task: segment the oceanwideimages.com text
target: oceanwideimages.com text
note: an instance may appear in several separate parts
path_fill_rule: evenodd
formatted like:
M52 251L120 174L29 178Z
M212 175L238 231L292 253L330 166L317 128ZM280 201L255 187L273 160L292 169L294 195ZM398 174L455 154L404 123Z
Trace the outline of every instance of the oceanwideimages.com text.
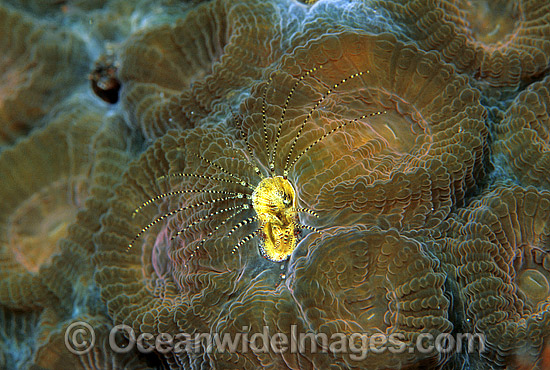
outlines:
M485 348L485 337L481 334L458 333L454 334L445 333L437 335L426 333L419 333L413 343L402 333L385 334L381 333L370 334L362 333L301 333L295 324L291 326L289 333L270 333L268 326L264 326L261 332L252 333L247 326L242 327L242 333L197 333L193 334L183 333L172 334L166 333L155 334L145 333L136 334L132 328L126 325L117 325L109 331L109 345L115 353L125 353L136 350L142 353L156 352L165 354L171 352L178 353L185 352L192 353L215 352L244 353L253 352L257 354L270 352L275 354L290 353L317 353L348 354L352 361L363 361L370 353L377 354L388 352L397 354L405 352L427 354L436 352L440 353L483 352ZM95 345L95 333L92 327L84 322L77 322L70 325L65 332L65 345L74 354L87 354Z

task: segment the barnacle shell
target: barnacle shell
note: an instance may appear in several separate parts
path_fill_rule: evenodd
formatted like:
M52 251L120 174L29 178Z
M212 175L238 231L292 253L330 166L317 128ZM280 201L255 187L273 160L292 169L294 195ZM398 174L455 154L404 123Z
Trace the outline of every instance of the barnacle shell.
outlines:
M273 261L282 261L287 259L292 253L296 247L297 241L297 216L295 201L295 192L290 182L281 176L276 176L263 179L256 187L252 195L252 204L258 218L259 223L263 233L263 243L261 247L262 252L265 257Z

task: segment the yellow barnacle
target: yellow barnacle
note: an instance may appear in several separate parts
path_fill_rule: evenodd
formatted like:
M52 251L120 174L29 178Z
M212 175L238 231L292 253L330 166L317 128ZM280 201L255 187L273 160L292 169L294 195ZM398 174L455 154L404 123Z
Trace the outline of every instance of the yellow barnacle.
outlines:
M297 243L297 211L295 205L295 192L290 182L285 178L281 176L276 176L263 179L258 185L254 191L252 197L252 203L265 238L264 242L261 248L262 253L267 259L278 262L285 260L290 256L296 247Z

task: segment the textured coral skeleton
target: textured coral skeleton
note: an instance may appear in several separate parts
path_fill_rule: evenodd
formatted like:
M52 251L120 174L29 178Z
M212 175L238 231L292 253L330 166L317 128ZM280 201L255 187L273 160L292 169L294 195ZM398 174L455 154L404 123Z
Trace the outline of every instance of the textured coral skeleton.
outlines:
M225 126L170 131L158 140L129 168L103 220L104 227L96 240L102 247L95 257L98 265L97 282L116 322L137 323L135 331L152 330L162 321L164 330L208 330L215 326L223 333L236 334L248 319L259 331L258 322L267 322L286 331L290 325L312 328L306 312L315 312L317 304L305 293L314 276L312 236L304 236L286 263L278 264L263 258L258 249L262 242L239 245L247 236L263 229L258 222L243 222L258 217L251 197L264 179L275 182L289 179L298 207L314 211L300 213L300 223L322 231L324 246L333 238L335 253L348 251L349 243L338 243L338 239L373 238L372 254L359 258L362 247L357 243L357 261L368 264L389 253L394 264L410 264L425 252L422 245L400 234L375 226L419 228L445 218L449 211L442 206L452 201L444 189L450 189L456 202L473 183L468 174L482 172L484 139L483 110L474 91L448 67L429 54L402 43L387 34L376 36L349 32L318 39L285 58L252 88L251 96L242 103L234 116L229 108ZM443 276L434 260L422 258L422 268L411 267L404 281L380 266L383 282L371 276L381 290L372 292L362 283L355 294L370 297L381 293L388 298L370 303L372 310L357 323L333 330L385 330L402 332L408 343L414 342L420 328L443 334L452 330L446 311L449 304L443 293ZM426 356L406 355L395 361L403 364L445 359L433 353ZM424 81L427 106L408 103L418 98L418 90L410 88L410 81ZM368 194L368 187L386 189L389 200L385 205ZM406 72L393 81L384 77L394 69L390 61L398 59ZM238 223L228 209L238 204L249 204ZM345 259L334 269L345 272L340 279L345 279L354 262ZM144 294L155 315L145 314L139 300ZM313 353L306 355L310 368L323 361ZM308 55L324 55L325 63L312 65ZM322 293L338 301L337 284ZM280 355L260 360L285 366ZM339 228L352 228L359 218L365 227L341 233ZM464 159L450 174L445 168L455 163L456 155ZM219 366L229 366L222 353L213 360ZM149 223L179 209L183 210L158 221L141 233ZM356 313L353 302L343 301L339 305ZM177 363L191 361L188 354L173 357ZM115 287L120 284L133 287L121 295ZM382 368L390 359L381 355L375 362ZM240 353L239 363L258 361ZM409 287L406 279L430 282ZM400 254L400 242L408 245L409 254ZM376 175L365 184L369 167ZM419 188L414 183L420 178L427 183ZM404 305L412 309L395 311L395 306ZM353 281L340 285L352 290ZM434 140L438 136L451 136L449 140ZM429 218L417 217L425 209ZM211 200L234 197L222 203ZM430 322L419 320L424 315L431 317ZM323 324L318 322L313 330L321 330ZM453 107L441 115L441 107ZM378 212L378 218L371 218L369 212ZM429 206L438 208L439 212L429 212ZM284 317L284 323L276 324L278 317ZM422 167L433 169L433 175ZM321 264L328 268L330 260Z
M550 19L547 0L404 0L329 0L89 1L6 0L0 6L0 368L5 369L338 369L517 370L550 368L550 92ZM315 345L297 351L224 351L199 342L193 351L114 352L109 329L123 323L139 334L206 333L236 338L257 333L323 335L398 335L405 351L370 352L363 360L346 353L324 353ZM425 333L447 337L467 333L484 336L485 351L409 351ZM67 331L82 320L95 329L95 348L79 356L66 348ZM114 341L122 344L129 339L119 332Z

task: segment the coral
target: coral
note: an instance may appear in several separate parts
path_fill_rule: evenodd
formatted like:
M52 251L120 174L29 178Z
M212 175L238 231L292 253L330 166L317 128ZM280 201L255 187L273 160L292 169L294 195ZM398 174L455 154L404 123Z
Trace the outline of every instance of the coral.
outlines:
M31 368L50 369L98 370L135 369L151 369L156 364L148 359L146 355L139 353L135 347L130 350L117 351L110 345L110 333L112 326L107 318L100 316L88 316L84 315L65 322L58 323L46 333L41 334L41 338L37 341L35 353L31 362ZM76 339L74 350L84 350L76 345L85 341L94 342L93 350L82 354L71 353L67 349L65 332L73 333L80 328L85 328L79 324L84 322L93 330L93 337L87 333L76 337L69 336ZM122 331L118 331L114 338L115 342L121 346L128 342L122 335ZM44 323L41 327L48 327Z
M0 368L5 369L20 369L31 360L35 348L36 328L40 322L40 312L30 312L10 311L0 305L0 345L2 349L0 352Z
M510 364L517 366L527 363L535 364L543 345L550 335L547 326L550 319L547 308L550 303L550 292L548 282L550 278L550 251L547 244L550 233L550 192L538 191L531 187L525 189L517 186L499 187L472 203L447 222L446 236L452 238L451 242L439 244L447 255L448 263L456 265L456 278L461 288L460 296L464 297L465 313L470 325L469 332L480 332L486 336L488 350L482 354L499 365Z
M99 220L111 195L113 187L119 180L129 158L130 137L120 116L104 117L94 104L84 99L80 102L68 101L53 114L46 127L37 131L13 148L5 150L0 157L0 165L3 181L2 193L3 221L2 225L0 302L3 307L20 310L30 310L41 319L33 328L24 330L29 337L22 339L13 338L13 345L26 349L29 355L18 360L32 367L52 369L65 368L99 369L124 367L120 363L127 363L134 368L146 366L144 360L134 356L135 352L119 355L109 349L109 326L104 316L85 316L66 320L66 316L76 312L101 311L93 282L94 267L91 260L95 248L91 236L100 228ZM98 342L94 350L84 358L68 352L64 343L64 333L70 323L84 320L95 329ZM25 317L29 315L20 313L12 317Z
M179 173L187 159L183 161L181 148L191 148L198 145L214 145L221 150L220 144L228 137L218 130L210 132L194 128L189 134L171 132L155 142L125 173L121 185L116 188L115 197L109 202L109 209L102 221L103 227L94 240L99 248L94 258L97 268L96 279L111 315L116 321L131 325L138 331L146 331L159 325L172 331L176 328L175 315L187 305L182 288L185 271L181 254L192 251L175 250L179 243L171 241L167 229L168 225L154 225L139 238L135 238L136 233L157 216L164 214L167 209L176 209L191 204L197 199L206 209L200 211L205 215L217 204L207 205L204 194L188 192L186 198L162 197L168 204L160 206L153 203L136 212L139 205L156 195L181 190L198 188L190 184L208 184L209 192L227 192L217 181L209 181L207 177L160 178L171 173ZM169 227L174 234L182 228L177 225L186 225L186 219L194 219L200 215L193 207L182 211ZM220 246L219 257L214 260L213 251L211 264L221 259L231 258L227 261L234 264L234 259L224 255L232 251ZM226 197L224 193L211 193L216 198L229 198L224 202L229 204L237 197ZM188 159L196 164L200 160L189 153ZM147 307L153 308L156 312L151 318ZM146 307L142 306L142 298L148 301ZM235 274L229 271L227 281ZM194 170L200 174L205 168ZM196 227L190 231L201 233ZM132 241L134 247L126 249ZM227 148L227 156L232 152Z
M280 171L287 170L292 181L301 185L296 189L303 206L319 212L319 225L364 223L413 228L435 222L445 217L452 205L460 204L464 192L473 185L483 171L482 163L486 150L485 110L478 102L478 92L469 86L467 79L455 75L452 68L440 62L435 54L418 51L414 46L398 42L389 33L373 36L344 32L333 36L327 36L296 50L292 56L283 59L281 67L269 75L270 82L257 86L256 99L245 102L243 126L258 157L264 165L269 161L265 153L277 151L273 164ZM262 120L259 114L262 89L266 89L267 141L263 138ZM320 141L316 140L342 124L346 127ZM315 141L315 146L309 150L305 149Z
M88 178L93 165L93 156L90 150L91 143L103 120L97 111L77 103L58 112L47 126L19 143L16 147L5 150L0 156L0 176L2 180L0 211L1 218L0 249L1 263L0 302L8 307L25 308L43 305L51 294L40 277L40 270L51 262L52 258L59 250L58 241L67 235L69 227L90 192Z
M518 95L506 112L502 121L495 125L496 139L493 150L496 164L526 185L544 186L549 189L550 181L550 76L541 81L534 83Z
M41 22L6 7L0 6L0 48L2 52L0 59L0 145L13 142L16 138L42 123L38 120L45 115L54 105L67 96L67 90L76 84L88 68L87 54L83 41L72 34L65 31L55 29L53 25Z
M444 274L436 271L439 262L426 254L421 244L400 235L395 230L385 231L361 227L330 228L321 233L308 236L299 257L292 261L286 272L286 281L280 284L266 273L255 279L248 289L239 293L239 297L227 308L228 316L221 316L215 324L216 332L236 334L244 327L249 327L250 333L260 333L264 324L274 332L284 333L290 339L293 326L298 333L335 338L339 333L351 338L353 333L363 333L363 340L382 334L393 335L396 341L388 346L411 348L420 332L435 334L452 331L452 325L447 319L448 300L443 295ZM397 354L390 351L362 353L366 358L359 358L361 351L336 355L331 359L312 350L310 339L298 340L298 345L305 345L301 356L264 354L238 354L237 359L215 353L216 363L221 369L236 361L244 368L256 368L248 364L258 363L280 369L293 368L322 369L341 364L348 368L354 367L363 368L367 363L369 369L384 369L405 368L412 364L422 364L444 362L445 355L434 353L422 354L407 350ZM356 337L355 349L365 350L367 345ZM322 345L324 339L319 339L317 345Z
M132 144L128 130L119 116L113 116L108 118L103 118L101 128L94 136L88 148L93 158L93 167L87 177L88 196L74 216L74 223L70 225L64 237L59 240L57 247L59 251L52 259L51 263L43 267L40 275L43 282L51 290L67 309L81 309L77 304L89 300L92 293L93 283L94 266L91 260L95 250L92 237L100 228L100 218L107 208L107 200L112 196L114 187L120 180L122 174L131 158L131 153ZM126 140L119 139L126 136Z
M0 367L7 370L26 369L75 369L90 370L131 368L132 369L150 369L158 366L155 359L139 353L135 347L125 351L115 352L116 348L111 347L109 343L109 337L112 326L109 320L102 315L98 316L83 315L63 322L52 307L39 311L25 312L5 310L0 306L0 322L4 325L0 326L0 343L5 351L1 352L5 357L0 356ZM122 346L129 342L122 336L123 330L116 332L114 339L118 345ZM86 341L95 343L92 351L86 352L84 347L78 347ZM74 350L85 352L81 354L72 353L68 349L67 344ZM93 329L93 334L86 332L89 328ZM78 334L74 335L80 329L84 330ZM85 327L82 322L90 326ZM64 336L67 331L69 336Z
M492 87L508 87L517 88L520 82L530 80L540 75L548 68L550 51L550 27L547 2L537 0L523 0L518 2L506 0L490 1L446 0L438 2L422 0L411 0L404 2L394 2L382 0L375 3L382 7L389 10L397 20L405 25L405 32L425 50L437 50L444 60L455 65L459 71L469 73L477 78L487 82Z
M544 369L550 367L550 221L549 104L550 7L545 1L389 0L191 0L99 0L5 0L0 7L0 366L4 369L315 369ZM114 350L112 340L121 345L133 338L128 332L111 335L111 327L121 324L131 327L144 349ZM70 352L70 340L95 340L93 350L80 355ZM83 322L95 330L95 338L74 329ZM456 347L437 348L455 340Z
M67 0L63 1L53 0L7 0L12 6L17 7L38 15L42 15L45 13L52 14L65 12L67 8L79 8L88 11L99 8L107 3L109 0Z
M312 321L319 309L306 294L308 284L336 292L339 288L317 275L302 278L297 274L308 269L295 256L281 266L262 258L259 248L263 240L288 241L288 237L261 231L262 213L253 201L261 185L278 178L295 187L297 210L303 212L297 224L298 229L316 230L325 227L380 223L401 228L418 228L438 222L448 214L451 205L460 203L465 190L475 184L475 177L483 172L482 163L485 147L484 109L478 104L476 91L469 87L466 79L455 75L452 68L439 62L436 55L418 51L415 47L398 42L392 35L357 35L349 32L323 37L297 49L268 74L268 81L257 84L241 107L241 117L236 117L232 126L171 131L153 143L126 172L97 235L96 279L113 321L130 325L139 333L232 331L216 321L226 313L240 323L247 321L252 328L279 316L279 305L287 305L288 317L293 317L308 304L313 312L295 323L304 330L315 325L324 330L320 321ZM401 331L409 344L415 338L414 329L448 333L453 327L446 317L447 302L442 290L443 274L436 272L437 262L426 257L421 267L415 263L403 279L387 278L396 290L409 279L422 279L421 287L402 287L403 293L375 304L377 331ZM372 238L373 255L365 256L364 264L375 263L377 254L393 254L377 268L389 269L394 257L399 265L413 263L400 253L399 245L411 255L423 255L421 245L394 232L375 231ZM366 231L333 231L334 242L305 240L294 253L311 253L306 260L321 259L313 250L334 248L332 259L348 252L357 239L357 254ZM356 268L340 270L343 285L357 281L365 295L370 275L355 277ZM251 315L269 299L260 297L269 286L276 291L269 317ZM409 363L419 357L406 355L402 358L380 357L380 367ZM329 311L327 320L346 320L342 311ZM406 316L391 317L392 304L398 305ZM420 319L427 303L433 319ZM280 293L282 280L297 286ZM308 360L312 368L323 368L321 359ZM187 353L179 361L200 361ZM212 361L223 368L224 355ZM353 329L368 328L367 320ZM287 323L277 323L276 327L283 330ZM256 361L249 358L240 364ZM378 198L368 191L380 193ZM263 180L267 176L282 176Z
M120 57L121 61L120 79L124 85L122 100L127 110L132 113L132 120L150 138L161 136L170 128L184 128L196 125L199 120L215 110L215 104L224 101L259 77L262 69L273 61L280 51L277 47L278 29L277 14L273 6L263 1L250 0L238 2L230 0L217 0L200 6L188 13L184 20L180 20L173 25L166 25L140 32L130 38L126 43Z
M435 271L438 262L425 255L421 245L392 231L369 230L364 228L332 229L306 239L298 248L299 255L283 266L263 259L253 243L242 245L236 254L231 253L233 247L251 228L244 227L229 237L224 237L235 223L223 225L225 217L212 217L225 205L207 204L199 211L187 212L168 223L155 225L136 242L127 253L125 248L146 221L169 210L209 201L208 194L194 195L188 192L183 199L172 199L161 206L148 205L135 214L136 205L152 195L202 188L188 183L206 183L205 188L213 192L227 190L227 184L220 185L208 171L195 170L194 174L205 173L205 178L171 181L171 188L158 179L168 173L180 173L183 162L194 161L194 166L202 162L191 154L182 159L180 147L191 149L195 146L217 147L215 153L235 154L233 150L223 147L227 136L213 131L193 130L186 134L170 133L160 139L129 169L111 202L111 208L103 220L104 226L97 239L100 249L95 258L98 268L96 278L114 321L134 326L137 332L161 333L196 332L236 333L246 326L249 333L261 332L264 324L272 330L288 334L292 324L301 332L325 333L329 336L340 329L345 333L378 331L403 334L404 343L410 344L419 332L425 329L431 333L450 332L452 326L446 317L448 302L443 295L444 274ZM285 360L279 357L255 359L255 354L243 354L235 366L256 368L261 363L270 363L282 369ZM377 360L381 367L390 365L396 368L419 358L407 352L401 359L382 356ZM209 354L213 366L223 368L238 360L223 353ZM304 368L325 368L327 359L309 354L310 358L299 360ZM206 221L185 233L182 245L169 237L201 217ZM372 302L372 310L360 313L365 302L356 302L360 296L382 296ZM254 176L254 170L241 161L233 164L241 169L239 178L249 181L244 175ZM199 250L192 248L208 231L217 233L221 236L204 240ZM342 327L325 326L319 312L324 306L327 322L342 321ZM178 355L181 362L200 361L188 353ZM330 309L328 293L343 301ZM313 296L327 296L327 303L315 303ZM340 273L337 280L330 274L328 265ZM391 274L393 264L408 267ZM224 202L228 207L237 203L228 196ZM372 286L379 286L380 292L370 290ZM324 293L310 289L317 285ZM339 304L348 308L338 311Z

